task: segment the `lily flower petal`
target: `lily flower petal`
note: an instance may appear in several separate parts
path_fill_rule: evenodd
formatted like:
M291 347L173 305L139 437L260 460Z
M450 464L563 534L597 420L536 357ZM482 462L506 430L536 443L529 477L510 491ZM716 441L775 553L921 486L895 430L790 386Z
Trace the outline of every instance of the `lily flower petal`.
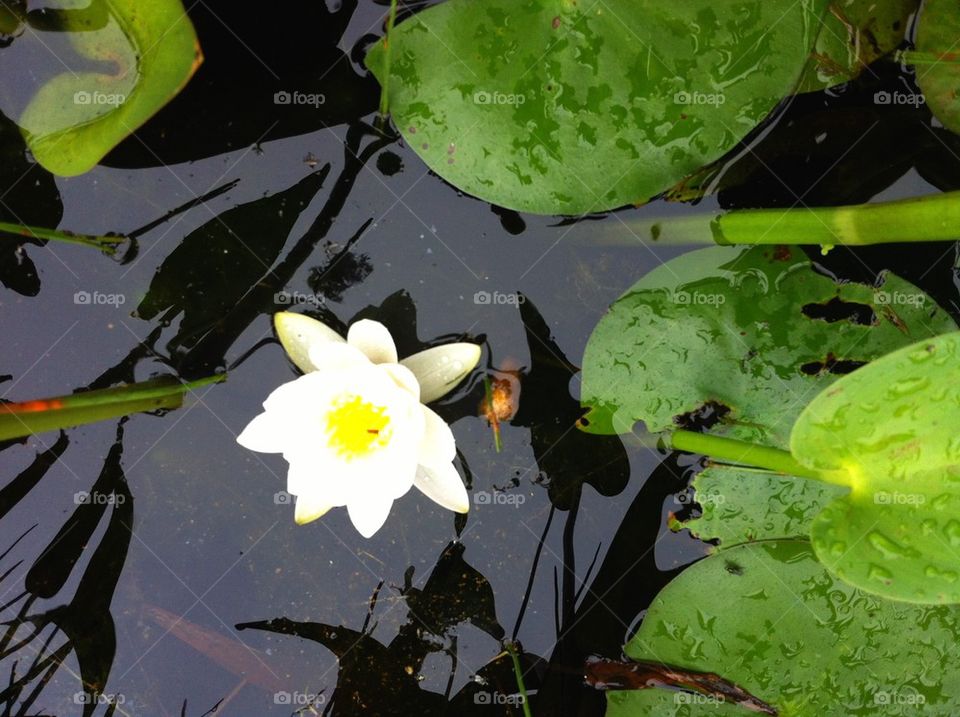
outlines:
M400 364L412 370L420 384L421 402L429 403L443 397L456 387L464 377L475 368L481 356L481 349L478 345L469 343L455 343L434 347L414 354L402 360Z
M367 319L356 322L349 327L347 337L348 344L362 351L370 361L376 364L387 363L398 363L398 356L396 346L387 328L379 322Z
M466 489L459 474L451 462L429 466L419 466L414 482L415 486L428 497L443 507L458 513L467 513L469 509L469 501Z
M332 507L308 496L303 498L297 498L295 508L295 522L299 525L304 525L321 517L327 513Z
M454 458L456 454L455 438L449 425L437 414L431 409L425 406L421 406L424 417L424 433L418 461L420 465L432 466L445 463L450 463Z
M368 496L365 500L352 502L347 507L349 516L353 524L363 537L370 538L382 527L386 520L393 504L393 500L377 496Z
M282 453L286 444L286 433L284 423L271 413L262 413L255 417L237 437L237 442L242 446L253 451L265 453Z
M387 372L394 381L402 388L406 390L420 403L420 386L413 372L400 364L379 364L378 367Z
M274 325L279 339L285 351L293 363L305 373L317 370L309 358L310 347L327 342L344 343L344 338L320 321L304 315L291 312L279 312L274 317Z

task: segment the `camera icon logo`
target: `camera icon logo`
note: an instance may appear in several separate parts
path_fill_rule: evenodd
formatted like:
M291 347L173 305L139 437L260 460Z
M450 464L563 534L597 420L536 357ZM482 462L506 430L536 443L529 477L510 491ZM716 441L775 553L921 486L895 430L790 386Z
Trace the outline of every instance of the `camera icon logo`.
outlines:
M91 104L92 100L92 96L90 92L86 91L78 91L74 93L73 98L74 103L78 105L87 105Z
M274 94L274 104L281 105L286 105L291 104L292 98L291 94L286 91L279 91Z
M686 105L690 104L691 100L691 96L689 92L683 91L675 93L674 98L674 104Z
M75 304L80 305L87 305L91 304L92 297L90 292L84 291L79 291L74 294L73 300Z
M479 291L474 294L474 303L480 305L490 305L492 297L490 293L486 291Z
M474 494L474 500L475 504L480 505L489 505L492 501L492 497L490 493L486 491L479 491Z
M289 505L293 503L293 496L286 491L279 491L274 494L273 500L276 505Z
M486 91L479 91L473 94L473 99L476 104L483 105L487 105L491 104L492 100L492 94Z
M874 103L878 105L887 105L891 104L892 98L891 93L887 91L879 91L874 94Z

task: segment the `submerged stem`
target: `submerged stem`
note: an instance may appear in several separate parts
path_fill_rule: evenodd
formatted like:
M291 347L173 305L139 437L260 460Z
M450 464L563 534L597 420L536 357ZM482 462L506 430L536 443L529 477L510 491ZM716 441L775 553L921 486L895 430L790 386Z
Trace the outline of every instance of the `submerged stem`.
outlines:
M522 702L521 701L523 712L525 717L532 717L525 683L517 649L517 644L511 641L507 641L504 646L507 653L510 655L513 665L515 677Z
M30 226L17 223L0 222L0 234L6 234L18 237L25 237L74 244L96 248L107 254L115 254L118 245L126 241L128 237L117 235L99 235L77 234L68 231Z
M637 239L669 244L774 245L866 245L905 242L953 241L960 238L960 190L933 195L883 202L835 207L770 209L739 209L716 215L705 214L608 223L598 226L593 223L581 223L582 231L600 235L601 239L614 244L635 244Z

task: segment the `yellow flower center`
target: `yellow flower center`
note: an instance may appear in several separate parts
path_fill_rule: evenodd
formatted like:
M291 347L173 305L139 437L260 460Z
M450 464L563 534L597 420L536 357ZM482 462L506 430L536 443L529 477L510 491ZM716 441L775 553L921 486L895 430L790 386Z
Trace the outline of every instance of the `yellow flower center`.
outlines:
M327 415L326 430L330 446L342 456L348 459L360 457L387 445L391 435L390 420L385 408L363 400L360 396L353 395L339 398Z

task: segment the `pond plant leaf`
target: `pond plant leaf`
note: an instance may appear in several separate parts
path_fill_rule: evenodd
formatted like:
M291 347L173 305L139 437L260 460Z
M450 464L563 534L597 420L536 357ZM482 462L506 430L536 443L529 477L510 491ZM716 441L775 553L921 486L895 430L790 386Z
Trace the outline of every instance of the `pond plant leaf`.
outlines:
M784 540L744 545L695 563L665 587L655 599L636 633L623 650L631 659L656 662L689 671L716 673L773 706L781 717L815 717L838 714L884 717L915 714L952 715L960 711L960 682L950 662L960 635L960 620L956 610L946 606L920 606L877 598L840 580L821 565L807 542ZM708 695L658 689L607 692L607 717L688 717L751 714L740 707Z
M894 599L922 603L960 603L960 436L960 331L918 342L879 359L845 377L812 400L798 418L790 438L790 452L801 463L826 475L835 483L849 487L849 494L830 503L813 521L810 537L818 558L841 578L867 591Z
M715 247L687 253L650 272L616 301L594 330L584 352L582 403L590 408L584 429L595 433L628 432L642 419L651 433L674 429L688 416L711 406L717 417L714 433L785 449L794 421L806 403L845 372L917 340L957 329L953 320L925 293L891 273L883 273L877 286L841 281L821 273L802 251L787 247L756 247L744 250L728 247Z
M784 0L725 7L703 0L669 4L620 0L599 6L553 0L448 0L398 23L391 34L389 64L384 43L375 43L365 62L388 91L390 112L397 129L432 170L463 191L507 208L545 214L580 214L645 202L732 148L795 89L817 35L827 0L800 3Z
M16 403L0 403L0 441L58 429L82 425L139 412L178 408L182 403L185 394L206 385L224 380L227 375L221 374L187 383L181 382L172 377L162 377L124 386L86 391L69 395Z
M143 124L184 86L203 60L194 29L180 0L152 0L146 3L133 0L94 0L88 8L57 11L59 30L67 33L77 56L77 65L50 79L39 88L22 113L19 122L28 145L36 161L55 175L74 176L90 170L118 143Z
M910 59L916 63L917 82L923 93L924 100L936 117L948 128L954 132L960 132L960 63L960 54L957 50L956 41L960 33L960 18L955 4L946 0L925 0L917 28L916 51Z
M711 464L697 475L691 483L694 493L690 501L698 504L700 515L680 521L676 527L685 528L701 540L718 542L717 550L729 549L742 543L773 538L807 538L814 518L833 500L847 492L843 487L812 480L803 480L775 473L718 464Z
M920 6L920 0L888 0L882 3L871 0L836 0L829 4L808 64L797 91L802 92L822 90L854 79L873 62L894 50L903 43L910 19Z

